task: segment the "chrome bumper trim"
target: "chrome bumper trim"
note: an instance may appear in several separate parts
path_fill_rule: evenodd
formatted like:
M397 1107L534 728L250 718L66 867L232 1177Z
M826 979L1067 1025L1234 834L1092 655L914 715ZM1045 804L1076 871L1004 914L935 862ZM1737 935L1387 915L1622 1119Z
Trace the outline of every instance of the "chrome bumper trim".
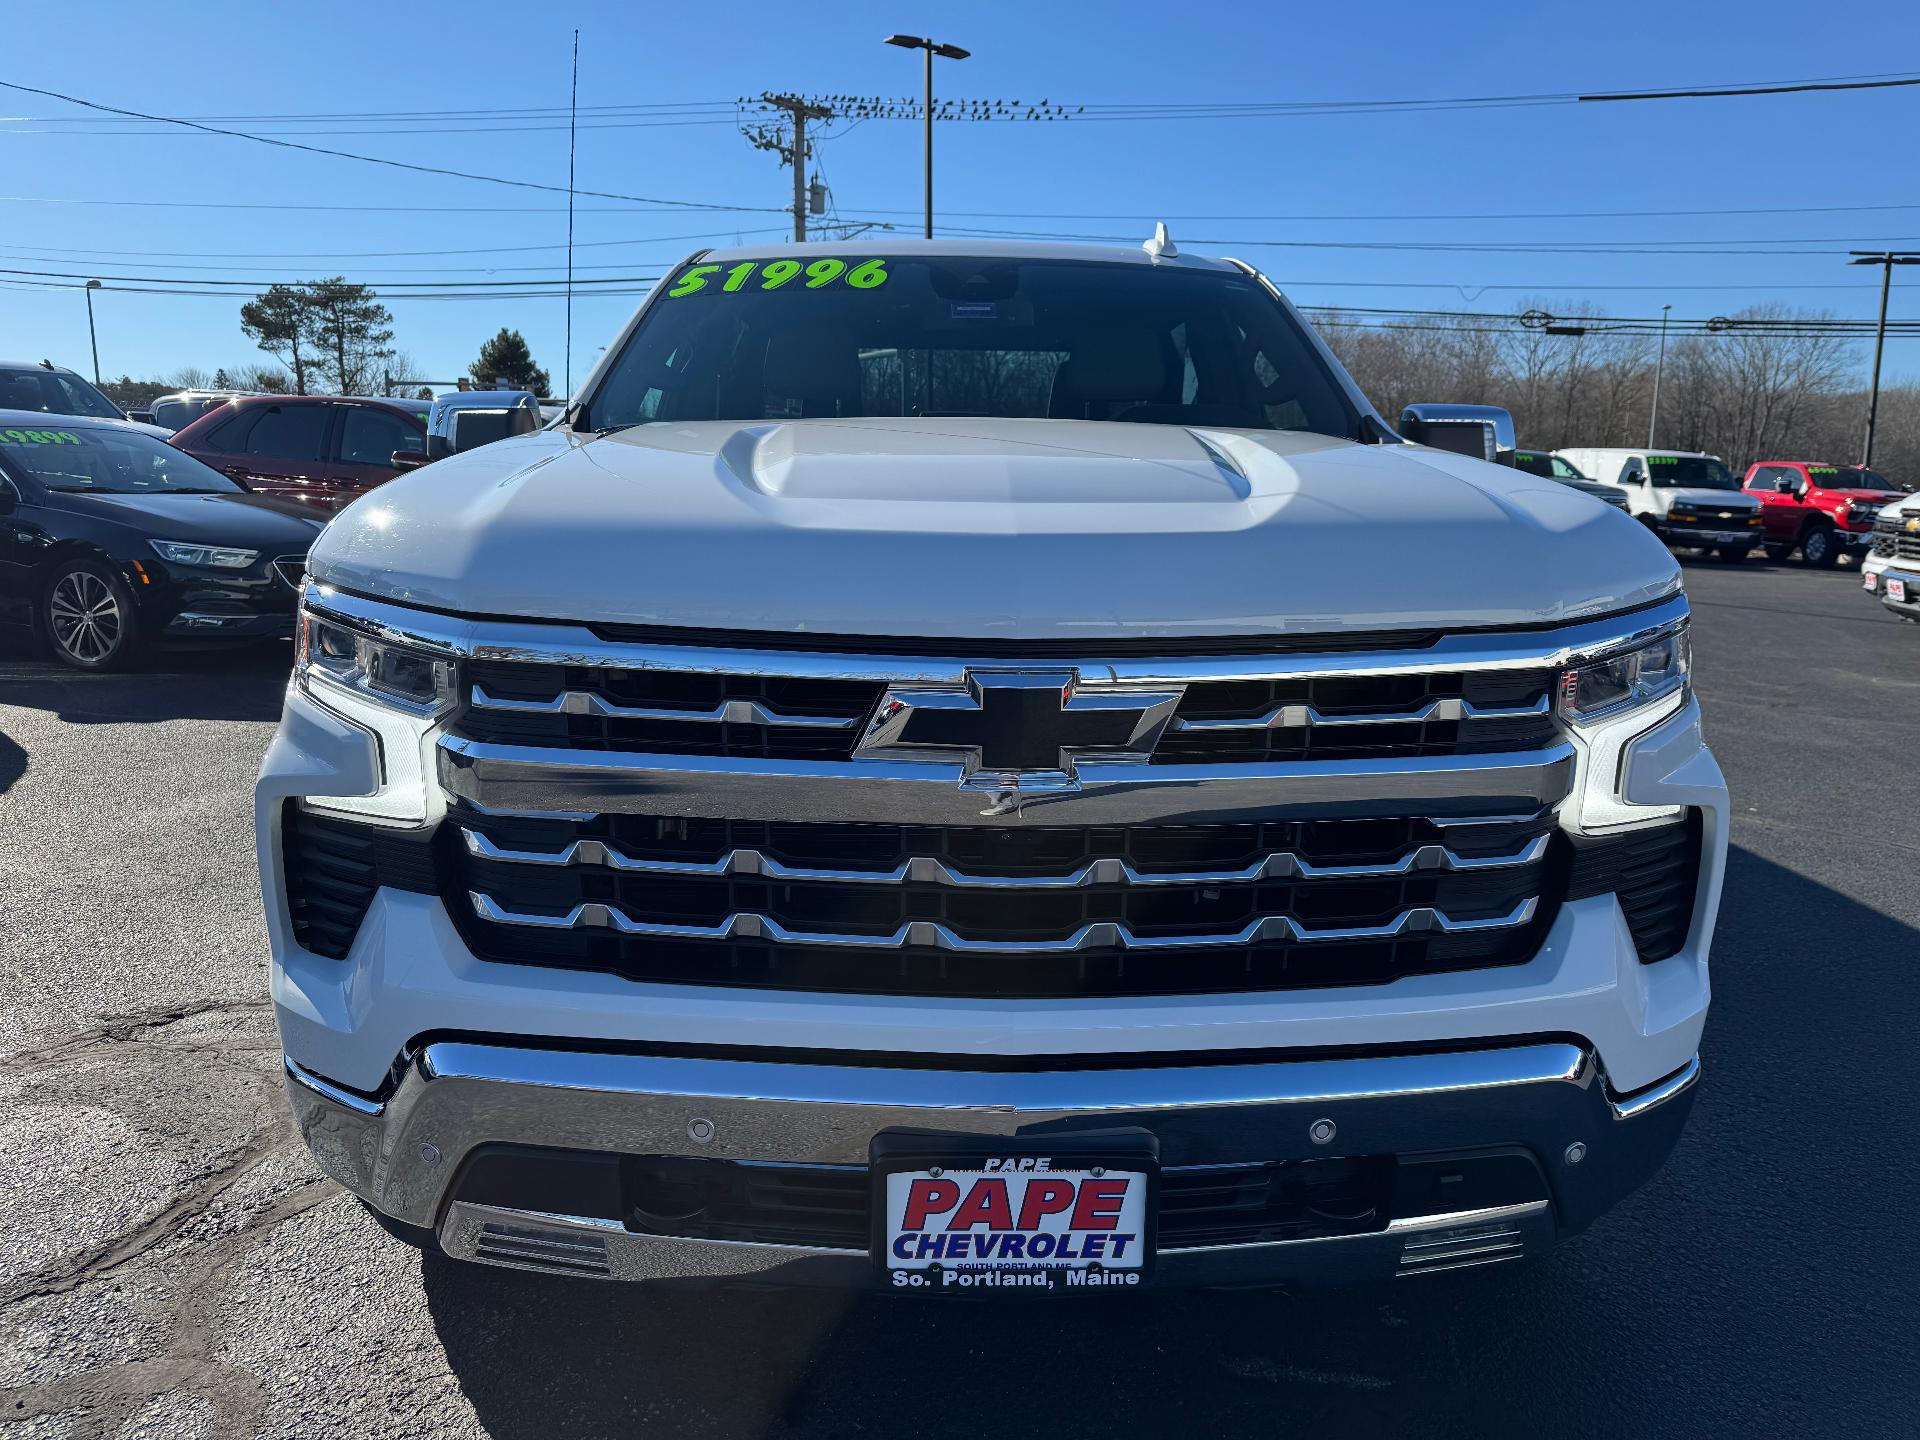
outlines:
M1317 814L1468 815L1539 809L1562 800L1571 790L1575 751L1565 740L1537 751L1405 759L1201 765L1088 762L1079 765L1077 789L1033 794L1017 807L985 804L981 792L962 789L967 777L960 763L769 760L595 751L501 744L444 736L438 741L438 780L450 796L496 809L941 825L1004 825L1028 815L1058 825L1242 823Z
M613 844L595 839L578 839L555 851L502 846L480 831L463 827L461 831L467 851L484 860L552 867L587 865L634 873L717 878L746 875L784 881L888 885L925 884L957 888L1027 890L1119 885L1139 887L1213 885L1280 879L1390 878L1428 870L1462 872L1521 867L1544 858L1552 836L1538 835L1507 855L1463 857L1438 844L1421 845L1392 861L1375 864L1317 865L1289 852L1274 852L1251 865L1229 870L1172 872L1142 871L1123 859L1101 857L1063 875L991 876L963 872L934 857L913 857L886 871L788 865L755 849L736 849L713 861L669 860L630 856Z
M1503 916L1459 921L1431 907L1414 907L1379 925L1315 928L1287 915L1263 916L1234 931L1139 936L1123 923L1105 921L1086 924L1067 937L994 940L965 937L939 921L908 921L889 933L796 930L758 913L738 912L713 925L664 923L634 920L613 904L582 901L561 916L508 910L484 892L471 891L469 897L475 913L488 922L520 927L563 930L606 929L625 935L665 939L708 940L759 939L782 944L877 949L930 948L953 952L1007 954L1055 954L1097 949L1170 950L1248 946L1264 942L1295 941L1305 943L1390 939L1414 933L1467 933L1525 927L1539 908L1537 896L1524 899Z
M1633 1119L1671 1100L1694 1085L1702 1076L1702 1063L1696 1054L1675 1074L1624 1099L1614 1099L1610 1101L1615 1116L1620 1119Z
M465 1156L479 1145L497 1143L634 1154L864 1167L873 1135L899 1126L1012 1137L1085 1127L1136 1126L1153 1132L1169 1167L1323 1157L1308 1130L1323 1118L1336 1124L1342 1154L1403 1154L1524 1145L1551 1175L1554 1202L1398 1216L1383 1232L1337 1239L1162 1251L1165 1282L1203 1284L1388 1277L1530 1255L1587 1223L1658 1167L1684 1119L1697 1065L1624 1102L1611 1100L1592 1053L1569 1041L1434 1053L1132 1069L990 1072L582 1053L445 1041L413 1054L384 1103L349 1094L287 1059L288 1092L299 1129L323 1171L396 1220L437 1230L449 1254L518 1268L619 1278L758 1278L777 1282L872 1285L875 1275L864 1252L636 1234L607 1219L470 1204L453 1191ZM1564 1165L1561 1153L1576 1139L1587 1148L1579 1165Z

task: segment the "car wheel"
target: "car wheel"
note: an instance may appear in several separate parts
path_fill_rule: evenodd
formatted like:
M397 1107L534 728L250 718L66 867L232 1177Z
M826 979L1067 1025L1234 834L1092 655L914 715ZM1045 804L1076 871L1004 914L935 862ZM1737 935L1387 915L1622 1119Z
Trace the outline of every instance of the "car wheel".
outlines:
M1839 548L1834 539L1831 529L1820 525L1807 532L1801 543L1801 555L1804 563L1815 568L1829 568L1837 561Z
M1785 561L1792 552L1794 547L1790 544L1768 543L1764 547L1767 558L1772 561L1777 562Z
M75 668L97 671L119 669L131 660L136 644L136 614L130 590L111 568L92 559L69 561L56 571L44 592L39 616L42 633L58 659Z

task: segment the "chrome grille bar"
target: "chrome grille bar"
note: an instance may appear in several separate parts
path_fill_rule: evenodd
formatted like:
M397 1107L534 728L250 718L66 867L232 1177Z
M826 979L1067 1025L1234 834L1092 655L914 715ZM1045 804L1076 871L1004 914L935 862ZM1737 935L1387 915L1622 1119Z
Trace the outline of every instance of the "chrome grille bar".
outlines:
M615 846L596 839L579 839L556 851L501 847L484 833L462 827L467 850L481 859L542 866L597 865L624 872L692 877L759 876L775 880L890 885L917 883L959 888L1064 889L1109 885L1146 886L1212 885L1292 878L1305 880L1396 877L1419 871L1474 871L1518 867L1536 862L1545 855L1551 836L1537 835L1512 854L1466 858L1441 845L1421 845L1389 863L1320 866L1289 852L1275 852L1250 865L1234 869L1179 872L1141 871L1122 858L1095 858L1068 874L1044 876L990 876L965 873L934 857L912 857L885 871L793 866L753 849L735 849L713 861L667 860L629 856Z
M615 906L587 901L558 916L508 910L482 891L470 891L470 901L480 918L499 924L556 930L607 929L626 935L662 939L699 940L761 939L783 944L896 950L911 947L996 954L1069 953L1095 949L1157 950L1244 946L1267 941L1331 942L1389 939L1420 933L1460 933L1517 928L1529 923L1538 909L1537 897L1525 898L1504 916L1458 921L1431 907L1411 907L1383 925L1315 928L1286 915L1260 917L1237 931L1164 936L1138 936L1125 924L1105 921L1087 924L1069 936L1055 939L983 940L961 936L941 922L908 921L889 934L795 930L759 913L735 913L714 926L636 921Z
M960 764L775 760L588 750L479 741L448 735L438 739L437 775L448 795L496 809L863 823L1006 826L1011 816L1049 825L1215 824L1337 815L1474 816L1535 810L1558 803L1571 788L1574 750L1567 742L1525 752L1328 761L1191 764L1081 763L1076 787L1023 786L1020 806L991 803L984 792L962 788L967 777Z
M494 696L479 684L472 685L470 703L476 709L525 713L579 715L613 719L763 725L813 729L850 729L862 723L864 717L848 717L786 714L750 700L727 700L707 709L696 709L624 705L606 699L596 692L564 691L550 699L536 700Z
M1460 697L1440 697L1415 710L1393 713L1327 713L1305 704L1282 704L1262 716L1207 719L1174 719L1173 730L1204 732L1328 726L1361 726L1407 724L1435 721L1532 718L1550 713L1550 697L1544 694L1533 704L1511 707L1480 707Z

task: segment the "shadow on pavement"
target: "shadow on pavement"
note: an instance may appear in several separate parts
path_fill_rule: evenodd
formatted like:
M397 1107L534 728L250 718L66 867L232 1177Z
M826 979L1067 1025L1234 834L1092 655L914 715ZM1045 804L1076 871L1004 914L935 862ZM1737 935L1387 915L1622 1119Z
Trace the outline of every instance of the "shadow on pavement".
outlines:
M237 649L159 652L130 670L104 674L86 673L58 663L17 638L0 639L0 705L45 710L70 723L138 723L180 719L256 721L277 720L292 661L291 643L286 641ZM0 778L5 776L5 757L0 753Z
M1587 1233L1537 1261L1332 1293L1184 1292L993 1304L792 1291L667 1292L522 1274L425 1257L424 1290L449 1362L490 1435L525 1440L568 1434L777 1436L1103 1435L1424 1435L1890 1433L1915 1414L1907 1346L1917 1327L1914 1188L1902 1180L1914 1131L1903 1079L1920 992L1920 930L1751 853L1734 850L1717 944L1715 1004L1704 1049L1707 1079L1689 1129L1665 1172Z

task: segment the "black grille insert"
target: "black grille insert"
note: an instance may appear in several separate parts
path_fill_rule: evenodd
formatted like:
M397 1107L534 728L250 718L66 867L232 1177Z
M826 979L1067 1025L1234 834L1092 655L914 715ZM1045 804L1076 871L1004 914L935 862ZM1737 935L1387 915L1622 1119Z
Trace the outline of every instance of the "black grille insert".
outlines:
M1701 818L1695 809L1672 824L1602 838L1574 840L1568 891L1569 900L1613 893L1618 899L1643 964L1670 958L1683 946L1690 930L1700 866Z
M382 886L431 894L439 887L429 833L391 829L323 815L287 801L282 810L283 873L292 928L298 944L315 953L338 959L346 957L377 889Z
M1424 868L1396 875L980 888L913 876L888 883L637 873L601 863L541 864L473 855L460 833L468 828L502 850L557 854L578 840L597 840L631 861L708 865L736 851L753 851L787 866L886 874L914 857L930 857L965 875L1018 880L1069 875L1098 859L1121 859L1143 875L1229 871L1283 852L1315 866L1385 866L1422 846L1441 845L1463 859L1528 855L1553 818L1444 826L1422 819L1307 821L1211 827L993 829L757 822L608 815L587 820L502 818L457 807L446 827L447 906L476 953L505 962L607 971L640 981L858 993L1017 997L1206 993L1381 983L1407 975L1519 963L1530 957L1553 914L1561 881L1555 845L1521 864L1481 869ZM923 947L638 936L594 926L547 928L491 921L474 913L472 891L515 915L566 917L579 905L605 905L644 925L717 926L733 915L761 915L792 932L890 937L908 922L931 921L973 941L1063 941L1091 923L1114 922L1140 939L1235 934L1262 916L1285 915L1316 931L1386 925L1410 910L1431 908L1456 921L1500 919L1530 898L1539 902L1530 923L1470 932L1411 931L1394 937L1351 940L1261 940L1256 943L995 953Z

